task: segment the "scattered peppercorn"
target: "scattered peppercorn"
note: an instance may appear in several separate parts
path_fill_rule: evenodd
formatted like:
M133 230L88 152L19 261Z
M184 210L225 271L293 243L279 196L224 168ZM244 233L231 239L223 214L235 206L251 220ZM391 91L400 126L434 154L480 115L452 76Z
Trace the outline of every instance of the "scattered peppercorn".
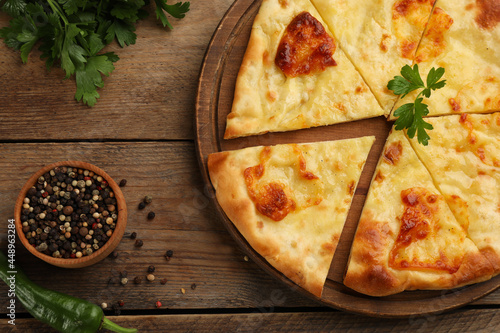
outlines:
M101 304L101 308L104 309L106 309L108 305L106 305L108 304L104 302Z
M144 203L147 204L151 203L153 198L152 197L151 195L146 195L143 200Z
M191 285L191 289L193 290L197 289L195 288L197 287L195 283L192 283Z
M116 259L118 257L118 253L117 251L114 251L109 255L112 259Z
M147 218L150 219L150 220L155 218L155 213L152 211L148 213Z
M149 274L150 273L154 273L155 269L155 266L151 265L150 265L147 270Z
M118 301L117 305L118 303L118 306L123 307L125 303L123 302L125 301L122 300Z
M137 284L143 283L142 282L142 278L140 276L136 276L134 279L134 283Z
M150 282L155 280L155 276L152 274L148 274L146 277L149 282L150 280Z
M121 278L120 282L122 285L126 285L128 282L128 278L124 277L122 278Z
M136 247L142 247L143 245L143 241L139 239L136 239L135 244Z
M156 307L159 308L162 306L162 303L159 301L156 302Z
M248 256L245 255L243 259L244 259L244 261L248 262L249 260Z
M167 278L164 278L160 280L160 282L163 286L164 285L167 283Z
M136 232L132 232L130 235L131 240L132 239L136 239L137 235L137 233Z
M141 201L138 206L138 209L141 210L145 208L146 204L145 203Z
M122 179L119 183L119 186L122 187L126 186L127 182L127 181L126 179Z
M171 257L173 256L173 250L170 250L166 251L166 256Z

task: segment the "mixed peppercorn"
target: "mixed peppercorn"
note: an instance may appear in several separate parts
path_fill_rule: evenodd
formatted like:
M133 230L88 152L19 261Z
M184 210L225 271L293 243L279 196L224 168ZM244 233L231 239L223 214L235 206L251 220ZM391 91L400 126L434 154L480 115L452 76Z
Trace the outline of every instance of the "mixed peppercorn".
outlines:
M78 258L89 255L98 250L109 240L115 230L118 217L117 201L114 193L105 179L89 170L69 167L56 167L43 175L38 179L36 184L29 189L25 198L21 213L22 230L29 242L40 252L58 258Z

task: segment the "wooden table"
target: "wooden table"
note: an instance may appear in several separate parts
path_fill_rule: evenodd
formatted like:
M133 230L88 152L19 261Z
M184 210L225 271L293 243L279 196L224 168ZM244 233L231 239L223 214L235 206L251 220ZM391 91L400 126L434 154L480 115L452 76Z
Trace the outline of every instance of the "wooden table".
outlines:
M199 70L209 41L219 22L234 0L191 1L191 10L183 20L172 20L175 29L171 31L163 29L153 16L139 23L137 44L122 49L115 45L110 46L121 58L111 76L105 79L105 88L99 91L101 97L95 107L89 108L74 101L75 82L65 79L61 68L46 72L38 52L31 53L28 64L22 64L18 53L0 44L0 249L7 249L7 221L13 218L14 203L19 191L30 175L46 164L63 160L83 160L101 167L116 180L127 179L127 185L123 189L129 212L126 234L117 249L118 258L108 258L90 267L71 270L53 267L34 257L17 242L16 261L36 283L48 288L86 299L96 304L107 303L106 315L119 324L138 328L140 332L195 331L236 331L249 332L272 331L298 331L397 332L411 330L421 332L500 331L500 290L458 310L430 316L394 319L366 317L325 307L303 296L267 274L247 258L217 218L215 210L206 194L195 152L193 119ZM4 319L8 302L7 287L2 284L0 290L1 332L54 332L35 320L20 306L16 310L16 327L12 326ZM125 270L129 277L144 276L150 264L156 267L156 280L148 283L120 285L117 278ZM137 205L146 194L155 198L146 210L138 210ZM145 245L138 249L128 235L135 231ZM121 299L124 303L118 316L110 307ZM0 27L7 25L8 17L0 14ZM157 213L154 221L146 218L149 209ZM175 253L168 262L163 256L168 249ZM154 305L158 300L163 304L159 309ZM169 281L163 285L159 282L163 277Z

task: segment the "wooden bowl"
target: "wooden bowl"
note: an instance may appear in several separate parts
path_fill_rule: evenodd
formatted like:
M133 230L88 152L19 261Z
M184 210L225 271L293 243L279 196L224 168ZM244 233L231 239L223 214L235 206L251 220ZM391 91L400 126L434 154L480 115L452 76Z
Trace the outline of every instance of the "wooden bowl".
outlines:
M101 169L89 163L78 161L62 161L45 166L30 177L21 190L16 202L14 215L17 234L22 243L32 254L48 263L59 267L68 268L79 268L88 266L96 263L108 256L114 250L121 240L125 230L127 221L127 212L126 203L123 194L118 185L108 174ZM22 230L21 213L24 200L28 191L38 180L38 178L58 166L60 167L64 166L88 170L93 172L106 180L114 193L117 203L117 207L116 211L118 215L115 228L112 235L102 247L90 255L77 258L56 258L45 254L36 250L35 246L31 245Z

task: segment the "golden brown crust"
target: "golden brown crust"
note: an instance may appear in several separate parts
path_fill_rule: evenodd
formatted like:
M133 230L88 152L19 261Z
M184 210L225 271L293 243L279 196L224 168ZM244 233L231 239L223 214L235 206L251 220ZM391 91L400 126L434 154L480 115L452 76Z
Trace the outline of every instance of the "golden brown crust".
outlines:
M494 273L494 269L491 263L488 259L484 254L485 253L481 251L472 253L471 252L467 253L463 259L462 264L460 268L454 275L455 279L451 281L449 288L454 288L470 284L484 281L490 279Z
M378 222L374 220L373 215L370 211L366 211L360 221L353 244L357 244L352 249L349 261L356 264L361 268L357 269L349 269L344 278L344 284L360 292L374 296L384 296L404 290L396 276L390 272L387 266L384 262L384 254L390 245L389 241L393 236L390 228L387 223Z
M494 250L491 246L487 246L481 250L481 252L489 261L493 267L495 272L495 275L499 273L500 271L500 256L498 252Z
M387 268L383 265L373 265L364 267L361 271L347 274L344 280L344 284L359 292L367 295L379 297L381 296L385 296L404 291L404 289L399 280L395 278ZM354 289L353 286L360 286Z

